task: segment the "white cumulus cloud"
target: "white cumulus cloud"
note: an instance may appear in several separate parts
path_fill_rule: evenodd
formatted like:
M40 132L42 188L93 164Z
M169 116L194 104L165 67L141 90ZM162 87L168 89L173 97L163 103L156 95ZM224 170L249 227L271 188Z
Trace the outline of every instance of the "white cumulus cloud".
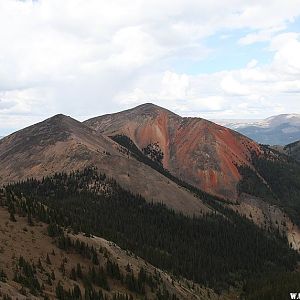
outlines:
M161 0L145 1L113 0L109 1L99 0L0 0L0 135L24 126L30 121L39 120L52 114L60 112L82 118L119 110L139 103L152 101L179 112L210 117L214 113L223 116L236 114L242 102L245 109L257 105L257 116L266 106L272 114L272 107L285 108L283 101L289 101L289 109L300 110L296 100L299 89L299 32L288 33L288 24L294 21L300 14L300 0L260 0L246 1L238 0L216 1L180 0ZM174 62L186 59L196 63L213 55L215 48L206 44L206 39L220 33L224 37L230 37L235 30L247 30L247 34L236 42L236 49L261 41L269 42L268 50L272 61L267 65L260 65L259 58L255 57L245 68L237 70L226 69L220 72L208 74L200 70L186 74L175 70ZM278 104L270 106L268 100Z

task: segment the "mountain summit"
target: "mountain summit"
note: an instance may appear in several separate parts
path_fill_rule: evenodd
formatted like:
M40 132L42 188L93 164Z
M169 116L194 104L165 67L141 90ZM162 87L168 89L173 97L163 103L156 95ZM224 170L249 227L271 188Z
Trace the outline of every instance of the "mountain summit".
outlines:
M89 166L96 166L98 170L117 180L123 187L135 193L143 195L147 200L163 202L169 207L187 214L198 214L202 211L207 209L202 202L187 191L181 188L158 172L127 154L127 149L123 149L119 144L82 123L70 117L60 114L12 134L0 140L0 160L1 164L0 179L2 184L32 177L37 178L52 175L56 172L68 172L79 170Z
M143 153L151 153L158 152L161 156L161 162L164 168L168 170L175 176L189 183L210 193L227 198L234 198L237 196L236 187L238 182L241 178L236 165L245 164L250 164L251 151L259 152L259 146L251 140L231 130L215 124L209 121L199 118L190 118L182 117L165 109L150 103L147 103L125 111L98 117L85 121L84 124L102 134L112 137L118 135L123 135L129 137Z

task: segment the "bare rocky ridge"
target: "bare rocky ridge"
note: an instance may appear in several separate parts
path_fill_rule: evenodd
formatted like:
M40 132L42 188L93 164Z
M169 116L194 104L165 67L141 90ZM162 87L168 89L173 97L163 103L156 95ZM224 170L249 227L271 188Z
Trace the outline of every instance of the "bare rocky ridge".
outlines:
M113 136L119 134L127 135L141 150L151 144L158 144L164 156L162 161L164 167L177 177L209 193L217 195L225 198L234 199L237 197L236 185L241 178L236 165L245 164L250 164L251 151L260 152L260 148L258 144L236 132L203 119L181 117L161 107L148 103L132 109L113 114L106 115L98 117L85 121L84 123L98 132L107 136Z
M209 209L190 193L148 166L139 162L127 154L122 147L107 137L71 118L63 115L57 115L53 117L12 134L0 140L0 160L1 164L0 177L1 184L33 177L39 178L59 172L69 172L92 165L98 167L99 171L103 172L117 180L123 187L133 192L143 195L147 200L163 202L170 208L189 214L199 214Z

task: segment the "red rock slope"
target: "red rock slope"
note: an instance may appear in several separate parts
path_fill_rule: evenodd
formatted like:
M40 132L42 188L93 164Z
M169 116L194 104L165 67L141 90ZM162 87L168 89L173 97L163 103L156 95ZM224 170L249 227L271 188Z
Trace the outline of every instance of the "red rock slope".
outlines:
M84 122L86 125L107 136L113 136L119 134L124 134L131 138L141 150L149 145L157 142L164 155L162 162L165 168L178 177L193 185L202 189L210 193L231 199L236 198L236 186L241 177L236 167L236 164L249 164L251 150L252 151L260 152L259 145L247 138L231 130L200 118L190 118L182 117L156 105L150 104L144 104L135 108L121 112L102 116L91 119Z

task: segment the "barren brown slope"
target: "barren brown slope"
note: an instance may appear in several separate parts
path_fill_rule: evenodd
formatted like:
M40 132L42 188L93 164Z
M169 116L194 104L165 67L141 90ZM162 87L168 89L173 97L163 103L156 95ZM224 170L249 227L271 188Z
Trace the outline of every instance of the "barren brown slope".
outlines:
M135 193L141 194L149 201L159 201L176 210L189 214L200 214L202 210L206 211L207 209L200 200L159 173L124 153L124 149L110 139L100 134L83 124L69 117L58 115L10 135L0 141L0 180L1 184L31 177L39 178L57 172L68 172L92 165L97 166L99 170L114 178L125 188Z
M164 154L163 161L163 166L176 176L193 185L206 191L207 192L228 198L235 198L237 195L236 186L241 177L237 169L236 164L249 164L251 151L260 152L258 144L236 132L203 119L199 118L191 118L181 117L167 110L152 104L144 104L132 109L117 113L98 117L83 122L90 127L107 136L113 136L119 134L128 135L141 150L151 144L157 143Z

